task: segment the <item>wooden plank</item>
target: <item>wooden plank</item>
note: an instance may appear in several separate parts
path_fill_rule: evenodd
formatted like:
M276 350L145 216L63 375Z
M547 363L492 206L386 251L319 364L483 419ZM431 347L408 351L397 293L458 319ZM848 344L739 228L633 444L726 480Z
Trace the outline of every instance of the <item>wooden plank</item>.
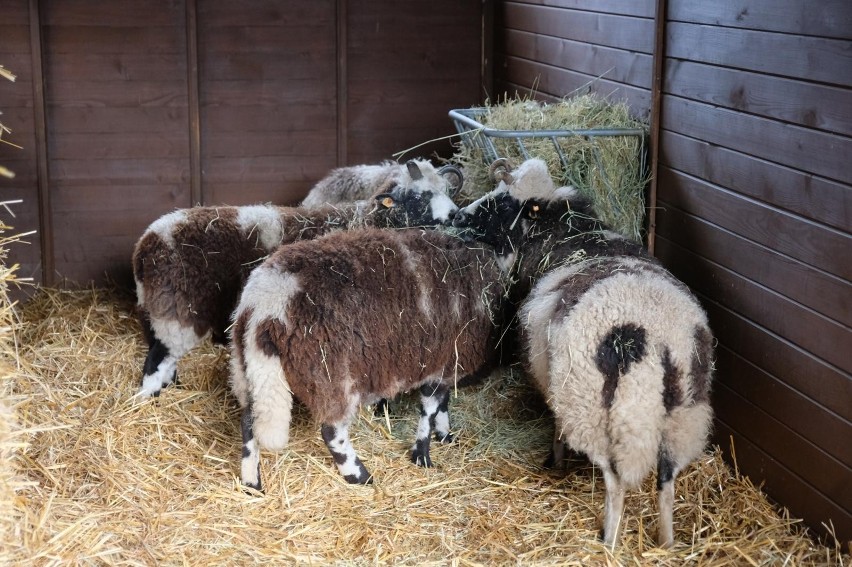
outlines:
M89 160L99 160L121 158L132 159L142 156L149 158L189 158L189 150L185 129L152 133L141 133L132 131L122 132L106 132L92 133L69 131L56 132L53 136L51 144L53 152L64 159Z
M186 208L190 203L188 186L184 183L174 182L151 183L147 185L138 185L124 186L117 189L94 184L76 185L60 182L55 182L53 195L55 209L64 213L82 214L99 213L114 216L129 216L143 218L146 225L160 216L177 208Z
M324 43L319 45L308 54L298 53L265 53L265 52L214 54L207 52L201 54L204 72L204 83L215 83L221 81L235 81L258 82L273 81L286 89L286 83L291 80L320 79L327 80L325 74L334 72L332 66L335 55L333 48Z
M291 0L284 4L276 0L233 0L226 2L204 2L199 4L199 14L205 28L238 27L250 26L254 27L297 28L307 25L317 25L328 31L334 24L335 0Z
M333 77L314 77L284 81L269 80L265 81L225 81L211 82L202 80L202 87L204 91L203 103L204 107L227 106L231 107L250 106L263 106L271 109L281 105L312 106L320 104L334 106L334 84Z
M760 408L773 418L847 467L852 467L852 445L848 442L852 437L852 424L847 417L841 416L818 404L729 350L721 344L716 351L716 384L722 384L752 404Z
M74 2L65 2L61 0L45 1L44 24L50 26L74 26L103 27L124 26L128 27L145 26L170 26L182 21L182 5L178 2L163 2L159 0L134 0L130 2L101 2L97 0L78 0Z
M506 29L512 29L633 51L650 54L653 48L654 26L653 21L649 19L588 12L543 6L536 6L527 4L503 3L501 20Z
M54 242L55 236L52 219L50 177L48 147L48 128L46 111L45 78L43 60L43 39L41 33L41 14L38 0L29 0L30 49L32 56L32 67L33 109L35 121L34 130L36 140L35 149L38 177L39 234L40 234L42 273L42 285L52 285L55 281L55 251Z
M844 86L852 86L852 76L849 72L849 42L839 40L711 26L671 22L667 25L666 56L670 57L818 82Z
M348 47L348 13L346 0L337 0L335 5L336 9L335 19L336 39L335 51L336 69L336 140L336 162L339 167L348 164L348 108L349 104L348 81L349 74L348 65L349 56Z
M270 131L250 132L235 132L231 135L226 136L218 135L207 138L204 142L204 154L209 158L277 156L285 158L298 158L302 156L326 156L333 155L336 133L334 129L310 129L305 131L293 132Z
M503 50L506 55L534 61L593 76L599 76L615 82L627 84L643 88L650 88L652 73L652 57L644 54L525 32L507 29L503 38Z
M736 70L669 58L666 63L666 79L664 88L666 93L722 107L848 136L852 135L852 90Z
M784 465L793 474L798 476L832 501L841 509L852 509L852 491L848 490L848 480L852 471L832 457L800 437L797 433L775 420L760 408L751 404L723 384L715 383L713 391L713 406L718 420L723 422L759 447L768 455Z
M823 0L819 2L778 2L778 0L729 0L722 2L708 2L704 0L680 0L672 3L668 13L668 20L675 22L685 22L739 28L843 39L849 39L849 34L852 27L852 5L846 0Z
M714 441L722 447L728 462L736 461L740 473L750 478L771 500L784 503L784 507L790 510L790 518L800 518L818 534L831 537L825 526L833 525L839 541L848 543L852 537L852 516L788 469L742 435L720 420L716 420ZM736 458L732 458L731 439L733 441Z
M824 407L847 420L852 419L848 402L852 394L852 377L819 359L789 341L709 299L703 298L702 302L707 311L713 332L722 341L725 347L770 375Z
M579 73L507 56L504 60L507 65L503 81L528 86L536 85L538 90L556 97L562 97L576 93L595 92L614 101L625 100L637 116L646 116L650 107L650 92L646 89L642 89Z
M514 3L529 4L559 8L564 8L609 14L614 14L649 18L653 18L654 14L654 0L597 0L593 3L586 0L514 0Z
M192 204L205 204L204 191L202 180L201 159L200 104L199 84L198 9L196 0L185 0L186 13L185 17L186 25L186 76L188 113L189 117L188 127L189 173L190 196Z
M186 86L184 82L179 83L168 81L126 81L92 82L79 79L74 81L65 82L50 89L47 100L50 106L85 106L104 107L173 106L186 107Z
M252 106L230 107L225 105L211 106L211 110L205 114L204 127L206 134L226 135L228 139L232 139L231 134L238 134L242 132L263 133L284 132L288 135L309 135L313 132L335 131L334 107L324 103L315 105L301 104L290 104L272 108L265 106Z
M784 166L727 149L714 144L684 136L673 132L663 132L660 162L675 169L747 196L752 197L801 216L845 231L849 231L852 215L852 192L848 186Z
M180 82L186 79L186 59L184 53L163 53L157 54L135 53L114 54L64 53L51 54L49 63L51 83L64 83L78 81L82 78L89 82L136 81L147 82Z
M271 183L280 183L291 180L299 181L308 180L316 178L318 172L327 171L329 163L334 163L333 145L332 150L328 155L314 156L303 156L296 160L282 160L280 156L238 157L207 159L204 166L206 179L211 183L216 182L223 182L236 183L244 181L252 181L267 180Z
M660 158L662 84L664 80L665 58L665 32L668 0L657 0L654 15L654 44L653 67L651 90L651 99L649 111L650 119L650 127L649 170L650 180L648 190L648 208L646 246L650 254L655 254L657 226L658 176L658 170Z
M732 192L663 166L660 169L659 201L704 219L744 237L832 274L848 280L852 278L852 263L847 261L847 255L852 245L852 236L848 233L839 231L814 223L773 207Z
M729 270L702 258L658 235L657 240L657 254L675 275L692 289L710 299L723 305L779 335L846 373L852 372L852 359L848 355L849 349L840 346L850 344L849 328L803 307Z
M113 26L105 27L56 25L45 27L45 38L50 47L51 57L55 54L145 54L158 55L183 53L184 47L182 34L177 34L175 26L151 27L129 27ZM122 7L128 2L121 2Z
M188 120L186 107L162 106L108 108L98 107L64 107L60 106L51 108L50 117L53 132L97 133L108 133L126 131L131 131L137 134L145 134L158 135L164 131L181 132Z
M852 138L809 129L749 115L671 96L664 96L662 113L663 128L705 141L848 184L852 184L852 170L841 156L852 155Z
M315 180L302 180L284 179L277 182L263 181L247 181L241 182L223 181L207 182L206 188L208 200L210 204L244 205L270 202L282 206L296 206L314 185ZM328 161L328 167L323 169L321 174L317 169L315 176L317 180L336 165L333 159Z
M757 244L707 221L671 207L666 207L660 211L657 217L657 234L699 255L736 272L793 300L845 325L852 327L852 284L848 281L826 273L781 254L770 248Z
M147 184L153 182L172 182L176 180L189 183L189 159L173 158L146 158L142 157L99 160L85 159L76 160L58 159L54 156L50 162L50 174L52 179L60 180L67 185L90 185L110 186Z
M330 31L333 21L325 19L303 23L296 27L281 28L259 25L233 26L217 26L215 22L210 22L202 16L201 19L203 38L202 58L219 61L232 56L276 56L295 59L313 57L316 49L326 52L333 49L333 43L325 43L334 39Z

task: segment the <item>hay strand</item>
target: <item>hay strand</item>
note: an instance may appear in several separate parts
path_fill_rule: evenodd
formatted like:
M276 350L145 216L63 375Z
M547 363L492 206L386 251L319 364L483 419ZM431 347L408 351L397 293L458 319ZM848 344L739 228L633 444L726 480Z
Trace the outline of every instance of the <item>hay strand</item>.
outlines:
M623 539L611 550L597 540L604 493L600 474L588 466L566 475L541 469L553 428L542 402L528 385L512 372L454 395L451 410L456 443L432 447L437 468L419 469L406 457L417 422L417 401L411 396L392 403L388 416L375 417L365 409L351 430L353 441L377 481L373 487L351 487L341 479L305 409L296 408L290 447L281 454L262 453L265 494L247 494L238 487L240 439L237 405L226 389L228 351L206 343L179 363L180 386L167 388L159 399L133 403L145 352L130 298L107 290L59 291L45 288L23 307L18 351L6 351L4 359L17 370L3 378L4 398L17 414L20 431L4 449L2 466L14 469L15 482L4 496L6 532L0 543L0 564L238 564L250 562L438 565L529 564L790 565L849 564L837 549L816 546L804 533L799 522L777 512L747 478L737 476L713 449L678 478L674 513L677 542L673 550L659 550L653 544L656 527L656 495L653 479L627 498Z

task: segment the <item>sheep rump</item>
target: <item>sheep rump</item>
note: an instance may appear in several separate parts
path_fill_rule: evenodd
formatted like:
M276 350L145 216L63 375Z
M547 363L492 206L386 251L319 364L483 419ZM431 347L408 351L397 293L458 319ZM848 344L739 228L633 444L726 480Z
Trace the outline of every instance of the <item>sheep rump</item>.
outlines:
M439 411L445 414L450 386L466 375L484 376L494 364L499 310L504 291L493 253L481 248L470 248L458 239L436 231L367 229L331 234L311 242L301 242L281 249L250 275L234 317L231 365L231 387L243 407L244 456L241 476L246 486L260 487L257 445L277 451L287 445L293 395L306 405L315 421L322 424L323 437L341 473L349 482L366 483L371 478L349 443L347 430L359 406L420 387L423 410L411 460L429 467L429 439L434 428L440 432ZM405 340L400 337L401 328L411 334Z

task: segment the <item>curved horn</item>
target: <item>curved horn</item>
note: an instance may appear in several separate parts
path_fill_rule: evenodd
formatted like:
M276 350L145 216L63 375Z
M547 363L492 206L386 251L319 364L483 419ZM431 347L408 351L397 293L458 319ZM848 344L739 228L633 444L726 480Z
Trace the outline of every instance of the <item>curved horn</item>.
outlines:
M451 183L451 192L450 197L454 199L459 194L464 182L464 177L460 168L451 164L447 164L437 170L437 173L443 177L448 173L457 176L457 183Z
M512 161L507 158L500 158L491 163L489 170L489 177L495 182L502 181L508 185L514 184L515 178L509 173L514 167Z
M410 160L406 162L406 166L408 170L409 174L412 179L416 181L422 179L423 175L419 167L414 160Z

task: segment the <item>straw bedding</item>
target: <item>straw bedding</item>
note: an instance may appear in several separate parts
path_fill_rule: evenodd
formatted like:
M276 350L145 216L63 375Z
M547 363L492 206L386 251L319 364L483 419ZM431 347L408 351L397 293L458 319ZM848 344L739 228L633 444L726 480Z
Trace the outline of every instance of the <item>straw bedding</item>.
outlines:
M792 521L779 515L756 488L725 465L716 449L678 478L675 512L677 546L669 552L654 548L656 497L652 478L639 493L628 495L624 538L612 551L596 540L604 493L602 480L590 466L566 475L541 469L551 433L541 402L520 378L510 373L476 388L460 390L450 406L457 443L433 448L434 469L422 470L408 462L407 453L417 421L414 397L394 402L388 418L375 418L366 409L352 430L353 442L377 480L373 487L351 487L339 476L305 410L296 410L290 448L281 454L262 454L266 495L243 493L238 484L240 445L237 405L226 389L227 350L207 344L189 354L179 365L180 386L166 389L158 400L133 403L145 351L130 297L100 288L74 292L43 289L23 307L17 341L4 340L2 399L13 408L19 426L15 429L8 411L0 412L0 493L2 499L0 564L190 564L300 561L318 563L627 565L640 563L717 565L848 564L849 557L816 545Z

